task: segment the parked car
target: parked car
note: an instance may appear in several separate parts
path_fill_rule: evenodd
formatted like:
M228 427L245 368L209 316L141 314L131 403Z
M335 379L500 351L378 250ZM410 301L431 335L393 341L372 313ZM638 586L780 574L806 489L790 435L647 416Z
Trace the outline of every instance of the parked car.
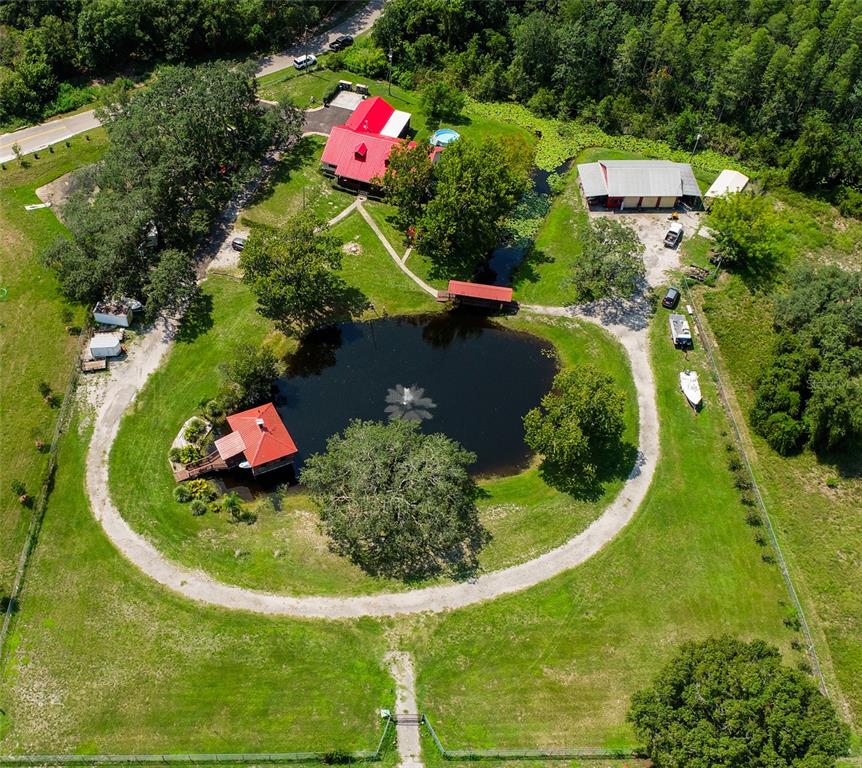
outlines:
M682 224L673 221L670 225L664 239L664 247L675 248L680 242L683 235L683 229Z
M679 304L680 298L680 291L674 287L670 287L662 301L662 306L669 309L674 309Z
M342 35L331 42L329 47L331 51L336 52L352 45L354 39L349 35Z
M294 67L299 70L307 69L317 64L317 57L313 54L309 54L294 58Z
M231 245L234 251L242 251L245 246L247 241L247 237L243 236L237 236L232 240Z

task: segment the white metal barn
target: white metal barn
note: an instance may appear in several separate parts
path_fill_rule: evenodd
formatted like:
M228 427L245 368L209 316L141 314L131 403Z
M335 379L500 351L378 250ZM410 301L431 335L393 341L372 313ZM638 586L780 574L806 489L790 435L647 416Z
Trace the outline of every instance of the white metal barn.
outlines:
M116 333L96 333L91 339L89 345L90 354L95 359L114 357L120 354L122 350L122 338L120 334Z
M618 211L671 208L682 202L692 207L701 208L702 195L690 165L662 160L603 160L596 162L577 165L584 194L590 205Z

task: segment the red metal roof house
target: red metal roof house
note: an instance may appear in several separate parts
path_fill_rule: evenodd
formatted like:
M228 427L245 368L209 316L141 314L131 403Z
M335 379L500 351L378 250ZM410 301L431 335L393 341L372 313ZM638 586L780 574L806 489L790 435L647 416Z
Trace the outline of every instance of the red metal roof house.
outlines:
M389 155L393 147L399 142L409 126L410 114L396 109L380 97L372 97L362 102L344 124L332 129L321 159L321 165L324 172L334 175L343 187L372 187L372 179L382 176L385 172Z
M215 448L222 460L229 465L239 463L240 466L247 465L255 476L285 466L291 462L298 452L297 446L288 432L272 402L226 417L232 432L215 441ZM237 462L240 456L245 458L245 462Z

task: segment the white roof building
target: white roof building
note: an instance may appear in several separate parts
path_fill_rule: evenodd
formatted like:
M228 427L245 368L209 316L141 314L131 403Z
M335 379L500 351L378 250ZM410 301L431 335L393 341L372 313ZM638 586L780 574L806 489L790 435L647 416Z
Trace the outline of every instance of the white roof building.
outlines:
M89 349L93 358L105 358L117 356L121 353L121 348L122 336L117 333L95 333L91 339L89 345Z
M748 185L749 178L743 174L735 170L725 169L719 175L704 195L704 199L708 202L718 197L722 197L729 194L741 191Z
M702 195L690 164L659 160L603 160L596 162L577 165L582 187L587 198L608 198L608 207L639 208L651 208L672 207L683 197L700 199Z

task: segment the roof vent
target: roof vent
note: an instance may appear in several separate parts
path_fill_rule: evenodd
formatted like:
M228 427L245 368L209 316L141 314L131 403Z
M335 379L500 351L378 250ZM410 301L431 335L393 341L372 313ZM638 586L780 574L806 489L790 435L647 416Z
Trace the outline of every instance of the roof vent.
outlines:
M355 151L356 158L364 160L367 157L367 145L363 142L358 145Z
M265 424L264 420L261 418L257 418L256 421L257 426L261 428L262 429L264 428Z

